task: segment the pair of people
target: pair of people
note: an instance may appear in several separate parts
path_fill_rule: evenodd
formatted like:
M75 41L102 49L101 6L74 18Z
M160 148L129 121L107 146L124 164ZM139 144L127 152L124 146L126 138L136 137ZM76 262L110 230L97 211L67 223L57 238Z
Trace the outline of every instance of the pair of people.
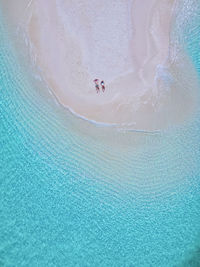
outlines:
M100 92L99 81L100 80L96 79L94 80L96 91L98 94ZM100 84L101 84L102 91L104 92L105 90L105 84L103 80L102 80Z

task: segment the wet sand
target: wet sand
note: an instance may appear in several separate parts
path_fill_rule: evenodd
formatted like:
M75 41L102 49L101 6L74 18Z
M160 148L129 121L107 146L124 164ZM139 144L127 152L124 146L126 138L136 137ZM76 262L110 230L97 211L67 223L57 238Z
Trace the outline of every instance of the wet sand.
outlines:
M15 12L15 20L20 22L29 37L36 65L40 70L43 77L60 103L84 118L98 122L125 125L137 129L153 130L167 127L173 123L182 122L194 108L195 97L185 93L190 83L184 82L184 87L180 84L182 70L178 70L170 55L171 44L170 37L175 0L149 0L105 1L90 0L76 2L59 0L46 1L42 0L28 1L24 0L17 4L19 12ZM105 82L106 90L97 94L93 81L96 78ZM16 10L12 1L7 1L8 13ZM184 59L189 69L190 63L185 55Z

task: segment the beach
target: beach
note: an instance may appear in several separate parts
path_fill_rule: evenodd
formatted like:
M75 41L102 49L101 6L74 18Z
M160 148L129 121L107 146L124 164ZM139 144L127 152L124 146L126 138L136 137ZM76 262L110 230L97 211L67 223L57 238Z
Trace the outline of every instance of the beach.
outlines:
M154 130L165 128L171 125L182 122L195 110L195 89L188 93L188 88L190 84L188 77L191 76L191 64L185 55L184 60L187 67L184 86L177 78L177 72L182 74L182 70L177 66L170 54L173 49L170 38L175 2L174 0L146 0L108 1L79 1L75 3L71 1L53 0L47 3L41 0L29 1L23 0L19 14L21 24L29 40L29 49L31 46L31 56L37 69L54 95L61 104L80 117L99 123L118 125L135 129ZM94 78L105 82L105 92L96 92ZM11 4L7 3L8 10ZM21 14L24 9L24 15Z
M136 1L109 1L35 0L0 0L0 180L1 184L0 197L1 218L0 223L0 266L62 266L135 266L139 267L150 266L166 267L177 266L199 266L200 230L200 147L199 137L200 127L199 93L200 65L200 7L198 0L156 1ZM97 94L93 80L96 78L105 81L106 90Z

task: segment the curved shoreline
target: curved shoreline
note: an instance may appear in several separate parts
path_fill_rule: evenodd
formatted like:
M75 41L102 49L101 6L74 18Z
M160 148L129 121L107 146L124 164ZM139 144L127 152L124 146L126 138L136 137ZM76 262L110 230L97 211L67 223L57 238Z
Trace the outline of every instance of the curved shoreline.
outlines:
M67 108L75 115L98 124L109 125L127 125L135 125L133 129L147 129L151 131L162 129L174 124L182 122L195 108L194 96L189 96L189 100L187 104L187 97L184 95L188 88L182 89L182 87L189 87L190 83L182 84L181 80L177 81L175 73L185 71L178 69L178 64L174 63L170 55L170 26L173 10L173 0L165 0L160 4L158 0L152 0L147 2L146 11L143 10L144 5L139 0L131 1L127 1L138 14L134 17L134 12L130 12L132 17L132 25L138 25L137 30L134 35L134 27L129 29L133 36L129 43L128 36L122 43L128 50L119 51L122 57L116 59L121 63L128 55L132 61L127 63L127 68L115 69L118 74L113 81L111 74L110 82L106 83L106 93L96 94L92 78L96 78L96 76L90 77L86 63L90 64L92 61L90 55L85 62L83 53L89 55L87 45L83 39L91 35L88 35L88 29L92 30L103 25L102 22L95 22L97 26L94 25L94 21L89 21L94 15L86 16L88 11L91 7L89 2L79 10L76 6L70 5L69 2L65 2L70 11L81 13L86 24L82 30L83 38L78 40L76 34L76 27L69 33L56 12L56 5L59 1L53 0L47 7L43 1L37 0L29 3L28 11L25 15L26 19L23 22L23 26L30 40L33 50L36 67L42 71L40 73L43 78L60 104ZM110 36L105 36L105 40L102 46L107 57L106 50ZM111 62L108 60L104 62L103 67L107 67L107 73ZM124 27L128 27L125 20L129 20L128 14L124 14ZM96 19L102 20L102 18L110 19L109 14L104 17L103 15ZM95 48L95 52L100 50L99 41ZM112 50L117 53L119 49L117 45ZM148 37L143 38L144 28ZM116 33L116 38L121 36L120 31ZM126 4L123 12L128 12ZM186 105L189 110L180 107ZM108 33L104 33L99 37L102 41L102 36ZM76 24L72 16L72 22ZM165 28L165 34L161 31ZM143 15L143 26L141 21ZM116 23L111 20L110 23ZM190 77L189 73L185 74ZM116 6L116 10L120 9ZM74 16L79 20L78 16ZM134 37L136 41L134 45ZM139 46L143 42L143 46ZM73 63L77 60L77 64ZM164 18L163 13L166 13Z

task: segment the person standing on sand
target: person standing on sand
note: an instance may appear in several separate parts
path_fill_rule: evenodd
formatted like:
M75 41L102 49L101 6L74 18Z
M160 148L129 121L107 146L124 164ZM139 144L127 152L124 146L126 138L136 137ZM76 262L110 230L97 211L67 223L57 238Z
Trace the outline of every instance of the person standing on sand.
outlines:
M104 92L105 90L105 84L103 80L101 82L102 91Z
M100 90L98 82L100 80L96 79L94 81L96 89L96 91L98 94Z

